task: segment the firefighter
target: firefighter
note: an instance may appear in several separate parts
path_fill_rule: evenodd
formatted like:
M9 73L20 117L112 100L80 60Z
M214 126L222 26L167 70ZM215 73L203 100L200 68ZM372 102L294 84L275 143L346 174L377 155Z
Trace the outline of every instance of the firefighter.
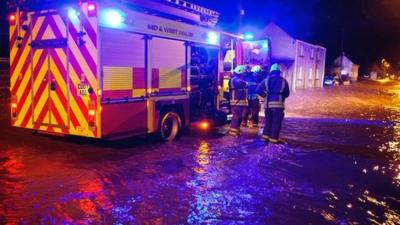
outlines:
M240 135L240 126L244 112L247 108L248 103L247 96L247 82L243 78L246 71L246 66L237 66L234 71L233 77L229 80L230 100L231 110L233 115L229 131L228 133L233 136L237 136Z
M256 65L251 68L251 73L246 74L246 78L245 79L248 84L248 107L243 117L243 126L247 126L249 124L247 123L249 115L251 116L252 126L252 127L256 128L258 127L259 119L260 104L259 101L256 91L256 89L258 85L261 81L261 76L262 70L260 66Z
M281 75L282 71L279 64L272 64L270 71L270 75L259 84L256 91L258 95L265 98L265 126L263 132L262 139L267 142L275 144L280 143L285 143L279 139L279 136L284 116L285 100L290 94L288 82Z

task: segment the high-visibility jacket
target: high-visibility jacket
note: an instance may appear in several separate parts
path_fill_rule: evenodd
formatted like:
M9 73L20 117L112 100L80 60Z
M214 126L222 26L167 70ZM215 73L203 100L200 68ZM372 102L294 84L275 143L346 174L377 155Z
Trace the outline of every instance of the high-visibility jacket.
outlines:
M258 75L255 73L250 73L248 74L247 74L244 80L247 82L248 86L248 98L249 100L253 100L257 98L257 94L256 91L257 87L261 80L260 77L260 75Z
M248 91L247 82L244 80L236 76L233 76L229 81L229 90L230 90L229 94L230 100L230 105L233 106L248 106Z
M265 98L265 108L285 108L285 100L290 94L289 86L287 81L284 78L277 74L272 74L261 82L258 86L256 91L258 95L259 95Z

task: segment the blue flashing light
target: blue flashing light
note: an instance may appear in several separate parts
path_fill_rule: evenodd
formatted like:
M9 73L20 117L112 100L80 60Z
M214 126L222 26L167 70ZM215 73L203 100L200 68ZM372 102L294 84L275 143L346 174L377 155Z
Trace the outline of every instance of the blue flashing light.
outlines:
M208 32L207 37L207 42L210 44L215 45L219 44L219 37L218 33L214 32Z
M253 40L254 39L254 35L251 33L247 33L244 35L244 39L247 40Z
M121 26L125 20L123 14L120 12L116 10L107 10L104 15L104 20L106 24L112 27L116 27L115 28L121 27Z
M71 21L72 22L74 23L79 22L79 16L80 14L76 9L72 8L68 8L68 16Z

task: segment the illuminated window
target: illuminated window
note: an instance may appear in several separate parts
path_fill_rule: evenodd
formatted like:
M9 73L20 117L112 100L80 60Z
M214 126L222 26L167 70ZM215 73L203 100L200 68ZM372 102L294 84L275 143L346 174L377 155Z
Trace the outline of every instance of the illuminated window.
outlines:
M311 53L310 59L312 59L313 60L315 56L315 49L313 49L312 48Z
M309 80L312 80L313 78L313 70L314 69L310 68L309 75Z

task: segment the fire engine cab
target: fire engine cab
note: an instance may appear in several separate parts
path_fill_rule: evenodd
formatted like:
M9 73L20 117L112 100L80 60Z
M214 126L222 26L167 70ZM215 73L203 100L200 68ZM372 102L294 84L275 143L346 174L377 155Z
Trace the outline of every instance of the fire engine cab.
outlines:
M224 82L235 65L241 62L241 37L214 29L220 15L216 12L181 0L129 0L119 1L103 0L83 1L15 0L9 2L10 43L11 115L12 126L31 129L48 133L110 139L114 139L148 133L159 133L164 140L173 140L178 136L182 128L196 122L204 128L221 125L226 121L226 115L223 111L223 90Z

